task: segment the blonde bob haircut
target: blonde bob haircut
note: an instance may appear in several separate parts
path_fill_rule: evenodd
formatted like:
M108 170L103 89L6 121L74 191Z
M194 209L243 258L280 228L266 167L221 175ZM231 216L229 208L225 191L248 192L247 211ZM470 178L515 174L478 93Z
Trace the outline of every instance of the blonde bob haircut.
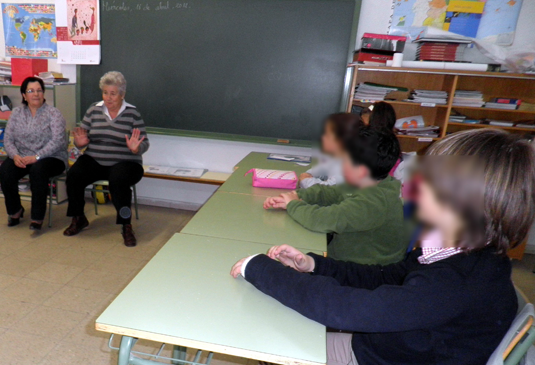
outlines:
M127 84L126 80L124 76L121 72L115 71L110 71L102 76L99 82L99 86L102 91L105 86L117 86L121 96L124 96L126 92L126 88Z
M485 247L494 247L498 254L505 255L508 249L515 247L525 239L535 218L535 154L533 148L526 140L498 129L479 129L455 133L432 145L422 160L422 176L431 187L440 201L449 206L462 217L464 224L463 232L459 232L459 246L469 251L481 249Z

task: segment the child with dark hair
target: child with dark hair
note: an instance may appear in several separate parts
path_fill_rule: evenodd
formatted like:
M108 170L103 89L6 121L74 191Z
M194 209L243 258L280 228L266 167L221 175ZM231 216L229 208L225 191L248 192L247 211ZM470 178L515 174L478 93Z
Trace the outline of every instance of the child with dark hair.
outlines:
M346 138L343 167L346 184L334 186L317 185L307 189L301 189L295 192L282 194L277 197L266 198L264 209L276 208L285 209L292 218L306 228L316 232L333 234L333 238L328 247L328 256L335 259L365 264L389 264L401 260L404 256L408 242L405 238L403 223L403 209L400 197L400 183L388 175L400 153L400 147L396 136L388 130L366 126L358 129L351 138Z
M422 180L419 191L418 217L432 229L421 239L421 247L411 252L406 260L387 266L369 266L339 261L310 253L305 255L289 245L275 246L265 255L257 255L242 259L230 271L235 278L240 274L258 289L307 317L332 328L350 333L327 333L327 365L409 364L468 365L484 365L503 338L516 315L518 303L511 277L511 263L505 252L524 240L535 217L535 155L529 143L517 136L496 129L484 129L455 133L431 146L421 164Z
M330 115L325 121L324 130L322 137L322 150L325 155L320 158L319 164L304 173L300 175L300 188L308 188L316 184L323 185L336 185L344 182L342 170L342 161L341 157L344 149L344 139L357 128L364 125L359 117L353 114L347 113L339 113Z

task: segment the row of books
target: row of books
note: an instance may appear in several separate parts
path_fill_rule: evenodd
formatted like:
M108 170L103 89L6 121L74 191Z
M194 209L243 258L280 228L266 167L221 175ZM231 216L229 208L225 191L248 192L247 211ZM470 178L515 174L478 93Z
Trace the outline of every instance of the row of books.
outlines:
M418 47L415 61L427 61L450 62L464 62L464 53L467 45L471 43L470 41L445 38L426 38L417 39Z
M364 102L373 102L387 100L402 100L409 97L409 90L406 88L391 86L387 85L365 82L360 84L356 87L355 92L354 99Z
M497 126L506 127L517 127L524 128L535 129L535 120L533 124L529 122L523 121L525 122L518 122L508 121L493 119L472 119L467 117L463 115L451 115L449 119L450 123L477 124Z
M405 101L423 104L433 104L446 105L447 103L448 93L445 91L430 90L416 89L411 93L411 97L403 101Z
M453 100L453 106L476 107L481 107L485 104L482 92L478 91L462 90L456 90Z

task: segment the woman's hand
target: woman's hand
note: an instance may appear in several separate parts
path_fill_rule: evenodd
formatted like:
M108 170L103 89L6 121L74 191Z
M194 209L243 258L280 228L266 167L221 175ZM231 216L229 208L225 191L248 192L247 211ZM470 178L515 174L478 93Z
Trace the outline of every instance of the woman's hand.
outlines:
M84 128L78 127L73 130L73 132L74 142L77 148L82 148L88 145L90 141L89 140L87 132Z
M23 162L26 166L29 165L33 164L37 162L37 160L36 156L25 156L27 157L23 157L22 160Z
M312 175L308 173L302 173L301 175L300 173L299 180L300 182L304 180L309 178L313 178L313 175Z
M144 135L141 139L140 136L141 133L140 130L136 128L134 128L132 132L132 134L130 138L126 135L125 135L127 146L131 151L132 153L137 154L139 151L139 147L145 138L145 136Z
M314 259L310 256L304 254L295 248L291 246L287 245L282 245L280 246L273 246L268 252L268 256L272 259L280 261L283 265L291 267L297 271L302 272L312 272L315 267L315 263Z
M15 155L13 158L15 165L20 168L26 168L26 164L24 163L24 159L20 156L19 155Z

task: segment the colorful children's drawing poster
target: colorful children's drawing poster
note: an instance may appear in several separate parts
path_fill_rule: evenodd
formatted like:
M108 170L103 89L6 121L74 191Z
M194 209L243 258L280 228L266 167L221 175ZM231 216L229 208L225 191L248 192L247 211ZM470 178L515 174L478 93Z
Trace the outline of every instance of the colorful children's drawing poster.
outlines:
M5 52L7 57L42 58L57 58L57 42L56 29L55 4L12 4L2 3L2 14L5 44Z
M68 34L68 40L99 40L98 32L99 28L98 23L98 18L96 14L98 7L98 0L67 0L67 21L70 26Z
M99 0L57 0L56 5L56 13L58 25L57 29L58 39L58 63L63 64L100 64L100 31Z

